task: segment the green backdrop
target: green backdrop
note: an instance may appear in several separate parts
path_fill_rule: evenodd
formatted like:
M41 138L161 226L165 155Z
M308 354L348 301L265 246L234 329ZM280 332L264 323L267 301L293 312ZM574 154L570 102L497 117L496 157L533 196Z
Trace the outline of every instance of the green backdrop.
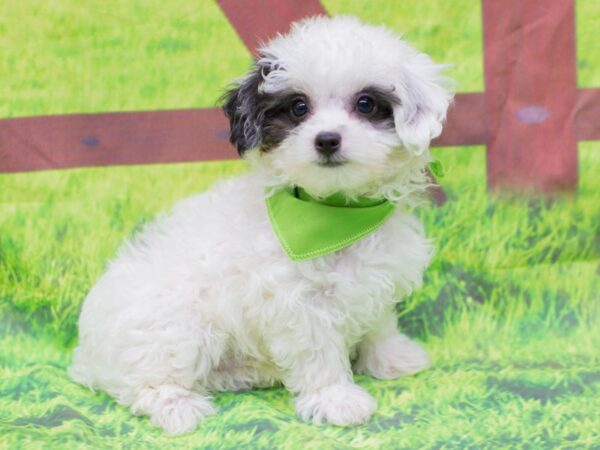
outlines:
M193 433L173 439L100 393L93 393L71 382L65 372L76 337L76 322L81 301L119 245L139 226L186 195L206 189L214 180L246 171L241 161L84 169L0 175L0 448L297 448L312 449L349 448L600 448L600 143L579 143L580 179L577 193L549 200L487 195L484 147L433 149L447 171L442 183L449 199L443 207L427 206L417 212L436 241L437 253L422 289L406 300L398 313L401 328L423 342L434 358L432 370L393 382L357 377L358 382L376 397L380 407L370 423L350 429L302 424L295 416L289 395L282 389L220 394L215 399L221 413L208 419ZM207 0L176 2L141 0L110 2L99 0L26 0L0 3L0 118L84 112L144 110L214 106L225 85L249 66L251 57L214 2ZM328 13L350 13L403 32L406 39L441 62L453 63L450 73L460 91L483 91L481 16L479 0L429 0L409 1L323 0ZM600 8L598 0L580 0L576 2L578 86L600 86L600 56L596 42Z

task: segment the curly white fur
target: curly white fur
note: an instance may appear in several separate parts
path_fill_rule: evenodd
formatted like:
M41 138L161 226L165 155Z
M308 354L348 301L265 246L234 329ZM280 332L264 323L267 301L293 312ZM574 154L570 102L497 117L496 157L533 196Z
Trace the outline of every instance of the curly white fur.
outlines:
M209 191L180 202L169 215L160 218L124 246L84 301L79 324L80 334L70 374L77 382L106 391L137 414L149 415L153 423L174 434L190 431L212 410L210 391L236 390L282 383L295 397L296 410L302 419L348 426L366 421L376 408L375 400L352 381L351 357L358 371L387 379L419 371L429 365L426 351L397 331L394 304L417 288L433 251L418 220L400 207L425 186L422 169L429 160L427 144L439 131L451 96L440 83L440 68L387 31L345 18L315 18L295 26L289 35L278 37L261 51L276 69L265 75L260 90L301 89L314 101L315 113L269 153L254 149L245 154L256 170L247 175L220 183ZM351 195L385 196L400 204L393 216L376 232L340 252L312 260L293 262L284 253L271 228L264 201L266 190L296 183L314 195L325 195L334 189ZM366 84L391 85L403 102L394 110L395 130L383 130L359 120L345 109L343 100ZM314 165L314 134L333 127L343 135L342 151L351 163L336 169Z

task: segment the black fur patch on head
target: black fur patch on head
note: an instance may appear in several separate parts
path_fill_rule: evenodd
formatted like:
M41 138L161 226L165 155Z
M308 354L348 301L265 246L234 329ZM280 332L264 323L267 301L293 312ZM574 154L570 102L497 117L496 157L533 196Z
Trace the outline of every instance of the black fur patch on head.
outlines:
M308 106L310 111L310 105L308 99L304 96L300 94L291 92L279 93L264 99L265 106L268 106L265 111L263 125L263 138L261 150L268 151L277 146L288 136L290 132L309 116L309 113L301 117L295 116L292 112L292 105L297 100L303 100Z
M238 152L241 156L244 151L258 146L261 141L261 124L262 120L259 107L259 94L258 90L259 86L262 81L261 66L255 66L255 68L243 79L239 85L229 90L223 97L223 110L230 122L230 132L229 139L232 144L236 146Z
M271 71L268 66L256 64L249 74L242 80L240 84L227 92L223 97L223 109L230 122L230 142L235 145L240 156L247 150L258 147L263 151L268 151L282 142L292 129L298 125L304 118L295 117L291 112L292 103L299 98L306 99L300 94L292 92L280 92L273 94L261 93L259 89L264 77Z
M374 101L375 107L369 115L358 114L376 126L384 128L394 128L393 106L400 104L400 99L394 92L394 88L387 89L376 86L368 86L356 94L354 101L355 102L362 96L368 96Z

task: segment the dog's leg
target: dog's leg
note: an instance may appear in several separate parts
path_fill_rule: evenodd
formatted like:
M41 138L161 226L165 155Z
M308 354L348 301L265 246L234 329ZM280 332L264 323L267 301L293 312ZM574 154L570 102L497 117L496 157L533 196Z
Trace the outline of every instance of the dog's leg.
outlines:
M366 335L358 348L358 357L354 366L356 372L370 375L380 379L394 379L404 375L411 375L430 367L430 362L428 354L420 345L397 330L396 316L393 311L389 311L386 317L381 320L373 331Z
M280 341L277 349L273 349L273 356L277 364L284 372L284 383L289 390L296 395L295 408L299 416L305 421L310 421L317 424L325 422L341 426L355 425L367 421L377 407L376 400L367 393L364 389L353 383L349 358L340 336L333 335L330 329L321 329L313 324L319 321L315 319L308 329L304 329L301 337L287 340L284 347Z
M167 323L156 322L157 326L126 332L129 346L123 348L112 362L112 367L102 367L102 373L96 368L95 374L104 376L94 384L105 389L123 404L130 406L133 414L148 415L153 424L162 428L169 434L179 434L191 431L208 415L215 411L207 394L207 383L220 359L226 344L226 336L209 325L198 322L186 322L182 319L176 322L172 319ZM78 361L77 368L87 368L83 361ZM119 343L127 342L124 338Z

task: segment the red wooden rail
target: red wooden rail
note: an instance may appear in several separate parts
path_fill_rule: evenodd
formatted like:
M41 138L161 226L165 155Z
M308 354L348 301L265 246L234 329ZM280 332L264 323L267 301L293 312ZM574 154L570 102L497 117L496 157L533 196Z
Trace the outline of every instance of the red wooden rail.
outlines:
M483 0L486 100L486 113L488 129L487 152L488 182L492 188L517 186L546 191L573 189L577 184L577 145L573 112L576 101L576 75L574 5L572 1L558 0Z
M576 141L581 140L600 140L600 89L575 89L574 0L483 1L486 92L458 94L449 114L443 134L433 144L439 146L462 145L488 145L488 182L493 189L500 187L544 190L571 189L576 186L577 172ZM235 158L236 154L227 141L227 122L218 109L166 111L64 115L0 120L0 172L9 172L107 165L176 162ZM220 6L247 46L252 49L276 33L287 29L290 22L306 16L325 12L317 0L217 0Z

